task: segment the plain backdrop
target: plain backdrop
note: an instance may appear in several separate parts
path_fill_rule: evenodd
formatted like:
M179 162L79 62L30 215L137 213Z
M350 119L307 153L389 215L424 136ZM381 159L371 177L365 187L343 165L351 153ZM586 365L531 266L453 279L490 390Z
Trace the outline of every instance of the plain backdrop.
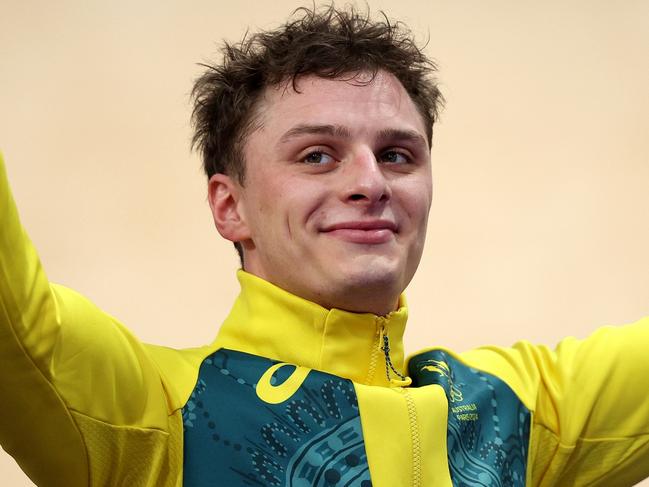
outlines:
M583 338L600 325L629 323L649 314L649 1L452 1L424 0L420 1L368 1L371 8L407 22L439 66L439 81L448 103L435 130L433 151L434 195L427 244L419 271L407 291L411 317L405 342L409 351L438 344L461 350L484 344L508 345L520 339L553 345L567 334ZM234 274L239 262L230 243L222 241L212 225L199 158L188 149L191 135L189 91L202 69L196 64L216 58L221 39L238 40L247 29L273 28L302 2L291 1L56 1L0 0L0 143L22 219L36 245L51 279L77 289L129 326L142 340L181 348L211 342L239 289ZM32 485L4 452L0 459L1 485Z

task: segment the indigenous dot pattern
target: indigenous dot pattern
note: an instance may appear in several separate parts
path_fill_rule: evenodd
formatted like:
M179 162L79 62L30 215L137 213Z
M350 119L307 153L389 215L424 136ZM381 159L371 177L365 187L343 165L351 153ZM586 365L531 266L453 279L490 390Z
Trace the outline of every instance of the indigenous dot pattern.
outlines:
M433 350L413 357L408 365L414 388L437 383L444 388L449 405L447 443L449 468L454 487L518 487L526 485L526 473L530 427L530 412L506 383L494 376L469 367L442 350Z
M220 485L234 486L349 487L372 487L360 421L357 398L351 381L318 371L310 371L304 382L294 395L280 404L268 404L258 397L255 390L258 381L266 371L277 362L261 357L240 352L221 349L205 359L201 365L196 386L182 412L184 425L184 487L198 487ZM270 380L272 385L282 384L296 368L286 366L278 369Z

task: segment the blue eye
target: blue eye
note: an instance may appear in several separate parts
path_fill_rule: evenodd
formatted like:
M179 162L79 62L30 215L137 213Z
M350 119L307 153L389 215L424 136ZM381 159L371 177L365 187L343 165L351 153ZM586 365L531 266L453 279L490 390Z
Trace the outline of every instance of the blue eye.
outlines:
M410 158L406 155L398 151L394 150L390 150L381 154L381 160L390 163L397 164L410 163Z
M327 164L333 162L334 158L322 151L314 151L307 154L302 160L307 163L315 165L323 164Z

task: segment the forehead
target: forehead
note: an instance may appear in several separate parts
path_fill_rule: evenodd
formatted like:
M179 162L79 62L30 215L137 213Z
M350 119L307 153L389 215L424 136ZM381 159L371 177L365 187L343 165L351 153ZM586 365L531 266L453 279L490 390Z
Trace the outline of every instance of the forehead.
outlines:
M378 130L393 129L415 130L425 137L426 132L423 120L416 106L398 79L391 74L384 71L379 71L374 75L365 72L334 79L323 78L313 75L308 75L298 78L294 89L291 81L267 88L259 107L260 122L260 130L265 137L279 136L297 124L335 124L345 126L355 135Z

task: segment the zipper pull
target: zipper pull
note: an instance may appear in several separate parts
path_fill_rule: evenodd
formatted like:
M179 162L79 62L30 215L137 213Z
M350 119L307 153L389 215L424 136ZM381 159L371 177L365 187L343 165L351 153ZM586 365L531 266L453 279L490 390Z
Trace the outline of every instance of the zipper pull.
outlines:
M388 381L391 385L399 387L408 387L412 382L411 378L403 375L395 369L390 356L389 338L386 330L385 324L381 323L379 330L379 345L384 354L386 375ZM391 371L399 377L397 378L392 378L390 371Z

